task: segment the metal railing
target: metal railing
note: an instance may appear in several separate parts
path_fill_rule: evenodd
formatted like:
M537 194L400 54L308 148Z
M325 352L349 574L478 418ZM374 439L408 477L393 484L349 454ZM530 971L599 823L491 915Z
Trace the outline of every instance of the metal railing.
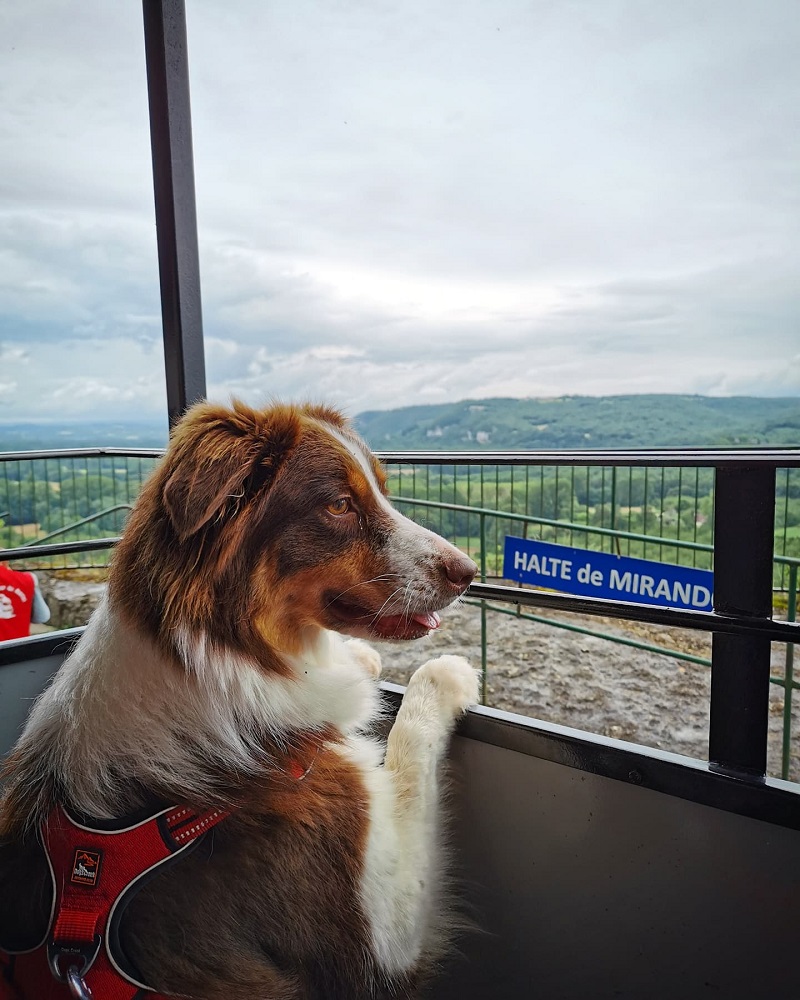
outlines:
M74 541L96 539L98 531L107 536L117 536L122 530L129 510L161 452L155 449L120 449L83 448L59 451L0 452L0 547L5 549L34 544L43 555L48 544L56 538ZM107 561L106 554L79 557L78 550L72 550L60 559L38 564L56 569L102 567ZM102 549L86 550L102 553Z
M633 483L635 469L667 470L680 467L693 470L694 482L700 482L705 469L714 477L709 518L713 542L715 610L710 613L639 605L616 600L590 598L481 583L472 587L470 595L478 599L612 617L712 632L709 758L712 766L741 775L763 776L766 772L770 669L770 641L796 643L800 631L795 623L772 620L776 498L781 480L785 483L784 513L789 511L789 487L794 480L800 460L798 451L765 448L734 450L665 449L633 452L442 453L430 452L383 454L384 462L406 466L398 478L401 484L425 479L427 491L436 478L457 489L458 466L482 466L476 485L485 489L488 471L494 474L495 496L500 492L500 482L507 481L509 497L514 479L509 467L529 465L582 469L589 480L604 468L623 468ZM693 563L712 554L698 547L699 524L697 533L690 539ZM791 590L790 565L782 568L777 586ZM393 491L404 498L419 491L400 488ZM793 689L792 678L784 678L789 694ZM675 546L677 562L684 547ZM574 532L577 519L568 522ZM636 538L626 540L629 549Z
M383 455L397 503L425 510L431 525L479 558L482 578L469 592L481 609L484 677L486 668L486 613L491 610L523 616L522 607L550 608L704 630L735 641L744 636L768 649L770 640L789 643L784 678L757 671L766 686L777 683L784 688L784 749L782 771L788 774L793 678L792 644L798 636L795 615L798 559L785 553L795 542L788 521L793 517L799 454L769 449L743 451L701 451L530 453L406 453ZM719 516L718 484L736 474L747 490L756 482L762 501L768 494L771 510L784 513L759 540L760 596L755 605L747 591L719 601L714 613L674 610L497 585L500 538L510 524L536 529L540 538L573 543L578 536L587 546L708 568L721 550L718 537L712 544ZM34 503L34 513L45 510L47 532L34 538L12 523L2 530L17 534L15 551L0 552L0 558L61 557L62 565L77 552L100 552L99 565L116 536L90 537L111 518L122 520L159 452L151 449L80 449L55 453L40 452L0 454L0 509L5 502L14 521L14 504ZM758 771L760 734L749 734L744 748L735 740L720 750L726 766ZM725 559L739 546L750 554L750 534L730 528L744 494L740 491L725 513ZM772 621L772 589L787 597L787 622ZM739 699L752 686L752 671L741 661ZM541 616L524 616L559 628L566 626ZM89 461L99 463L95 484L89 472ZM25 476L8 475L11 463L24 470ZM695 662L714 664L713 648L711 660L678 654ZM51 541L72 534L85 536L65 542ZM624 643L655 651L654 647L624 639ZM664 534L638 530L657 526ZM517 609L497 608L497 601ZM773 548L783 548L773 560ZM588 634L612 637L587 629Z
M488 574L487 567L490 561L497 565L502 553L502 545L498 545L497 532L487 531L487 520L523 525L524 537L529 537L527 529L530 525L569 533L571 546L574 542L574 534L610 539L617 543L634 541L669 550L680 549L693 553L704 552L713 557L713 546L695 542L641 535L637 533L579 524L482 508L473 508L404 496L390 496L393 502L403 507L460 512L479 517L478 549L471 546L472 537L468 538L465 550L479 562L481 583L487 583L490 578L502 580L502 573ZM493 612L600 639L648 652L708 667L712 665L712 658L699 656L679 650L581 626L549 617L523 613L520 605L514 610L482 600L466 602L481 608L481 655L482 701L486 704L488 631L486 612ZM784 690L781 777L788 778L790 769L792 722L792 696L794 688L800 688L800 682L793 677L794 645L786 642L784 675L770 674L770 683ZM775 577L788 580L786 621L796 622L798 571L800 567L800 559L775 555ZM492 533L496 537L492 546L487 542Z

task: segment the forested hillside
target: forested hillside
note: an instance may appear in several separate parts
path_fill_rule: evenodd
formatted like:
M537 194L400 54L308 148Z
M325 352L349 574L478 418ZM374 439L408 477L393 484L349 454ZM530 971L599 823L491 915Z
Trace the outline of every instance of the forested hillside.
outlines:
M356 419L356 426L376 450L566 449L583 448L697 446L800 445L800 398L714 397L675 395L631 395L627 396L464 400L458 403L409 407L392 410L363 412Z
M578 396L522 399L496 398L364 412L355 417L355 425L376 450L568 449L577 448L779 445L800 446L800 398L716 397L673 395L630 395L599 397ZM167 439L166 422L93 422L0 423L0 451L100 446L111 447L164 447Z

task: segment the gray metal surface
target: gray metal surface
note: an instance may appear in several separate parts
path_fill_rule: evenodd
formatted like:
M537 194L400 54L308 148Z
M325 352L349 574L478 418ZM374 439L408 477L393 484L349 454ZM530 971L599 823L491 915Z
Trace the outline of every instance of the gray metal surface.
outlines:
M714 498L714 611L756 619L770 619L773 613L773 564L776 482L775 469L763 468L721 468L716 471ZM761 775L766 774L771 648L769 639L753 634L736 636L715 634L713 638L709 738L709 759L722 766Z
M481 930L462 941L463 958L455 962L433 994L438 1000L521 1000L670 1000L700 998L795 1000L800 993L796 940L800 917L800 833L760 821L467 738L457 738L453 751L456 770L453 835L468 897Z
M45 687L62 662L63 656L58 654L7 664L0 667L0 759L6 755L19 735L33 701Z

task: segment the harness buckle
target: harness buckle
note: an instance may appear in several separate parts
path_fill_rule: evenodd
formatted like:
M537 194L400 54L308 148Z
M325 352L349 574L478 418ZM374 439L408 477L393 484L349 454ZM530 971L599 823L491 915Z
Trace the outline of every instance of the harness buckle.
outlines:
M67 974L67 984L74 1000L92 1000L93 994L83 979L78 973L76 966L71 966Z
M92 994L83 978L93 964L101 947L102 939L98 934L91 942L49 942L47 947L48 963L53 977L58 981L68 986L72 995L75 1000L91 1000Z

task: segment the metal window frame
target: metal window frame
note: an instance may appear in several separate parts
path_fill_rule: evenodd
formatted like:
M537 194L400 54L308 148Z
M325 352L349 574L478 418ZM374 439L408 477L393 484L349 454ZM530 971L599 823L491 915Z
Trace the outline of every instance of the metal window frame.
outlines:
M183 0L143 0L144 31L162 316L169 425L173 426L190 404L206 397L206 382L200 282L185 6Z

